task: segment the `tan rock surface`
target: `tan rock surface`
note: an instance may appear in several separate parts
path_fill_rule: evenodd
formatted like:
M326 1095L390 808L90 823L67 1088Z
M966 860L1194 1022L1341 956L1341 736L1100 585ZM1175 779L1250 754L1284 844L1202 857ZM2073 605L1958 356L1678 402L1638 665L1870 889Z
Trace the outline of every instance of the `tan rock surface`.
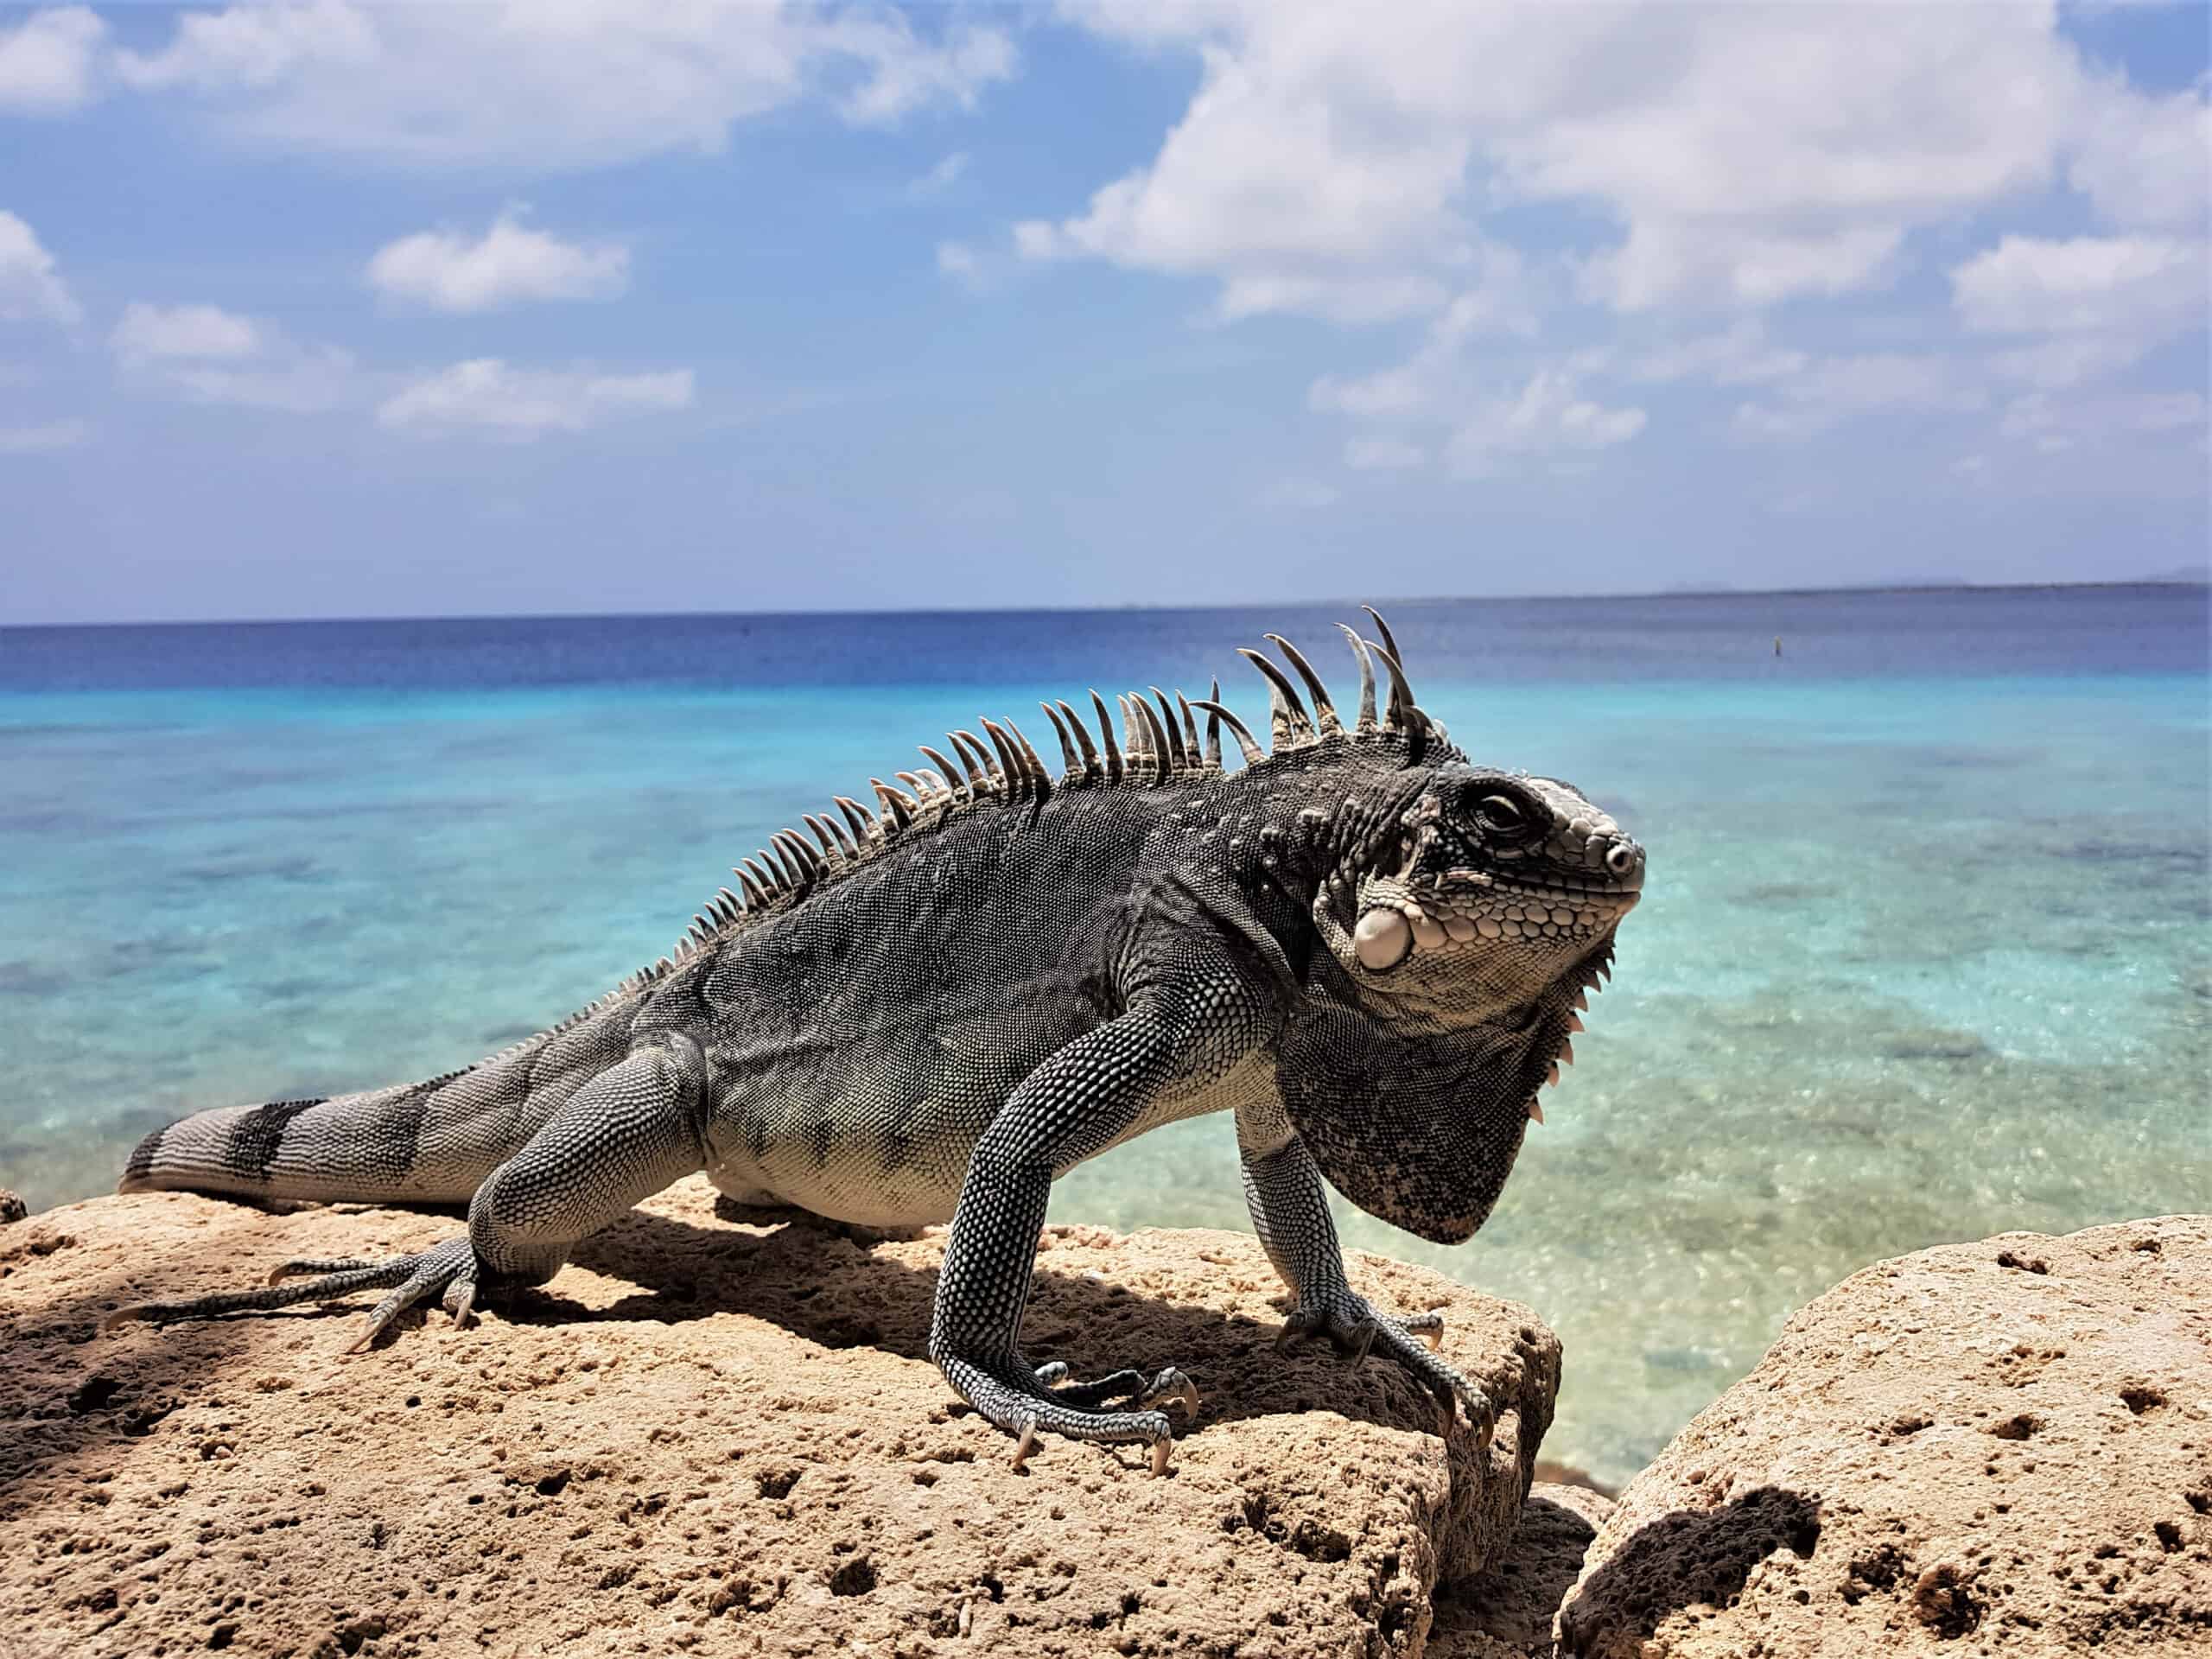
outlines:
M2212 1649L2212 1217L2165 1217L2092 1229L2061 1238L2022 1233L1925 1251L1865 1269L1795 1315L1758 1368L1699 1416L1623 1493L1561 1613L1562 1651L1596 1659L1796 1659L1797 1656L2170 1655Z
M451 1236L453 1218L349 1206L277 1214L175 1193L101 1199L38 1216L0 1235L0 1649L28 1659L229 1650L251 1655L610 1654L1418 1654L1431 1619L1431 1586L1495 1564L1510 1539L1558 1383L1558 1343L1530 1314L1406 1265L1356 1256L1354 1282L1388 1308L1446 1307L1446 1352L1510 1405L1487 1454L1463 1428L1446 1452L1428 1398L1384 1363L1354 1371L1321 1344L1274 1355L1279 1287L1253 1240L1237 1234L1051 1229L1026 1333L1032 1354L1068 1358L1080 1374L1125 1363L1185 1365L1205 1395L1167 1478L1151 1478L1142 1452L1044 1441L1024 1476L1009 1470L1009 1442L955 1402L924 1356L937 1239L864 1245L832 1230L742 1224L718 1215L704 1184L686 1182L588 1244L553 1285L465 1332L437 1315L365 1357L342 1358L352 1322L313 1311L95 1335L99 1314L128 1300L250 1283L287 1256L407 1251Z
M1616 1503L1590 1485L1560 1485L1539 1479L1532 1487L1510 1548L1501 1561L1485 1573L1440 1589L1425 1659L1552 1659L1555 1612L1575 1580L1597 1529L1611 1516Z

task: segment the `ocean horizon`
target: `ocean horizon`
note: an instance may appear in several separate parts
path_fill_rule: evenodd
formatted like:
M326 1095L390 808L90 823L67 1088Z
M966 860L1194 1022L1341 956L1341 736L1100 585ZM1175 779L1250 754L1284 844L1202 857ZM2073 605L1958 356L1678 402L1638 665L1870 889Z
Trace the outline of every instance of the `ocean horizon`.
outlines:
M1757 1359L1793 1308L1880 1257L2014 1228L2053 1231L2202 1205L2212 1187L2212 595L2201 583L2145 582L2032 588L1930 587L1395 602L1385 607L1421 699L1478 760L1573 779L1649 848L1649 896L1622 928L1617 971L1490 1224L1467 1246L1431 1246L1339 1204L1347 1244L1423 1263L1534 1307L1566 1342L1565 1384L1546 1454L1622 1479ZM138 1135L188 1110L398 1081L451 1069L550 1022L669 948L700 901L773 831L982 715L1027 720L1039 697L1211 682L1255 725L1265 692L1234 648L1285 632L1341 688L1352 680L1334 625L1354 608L1306 603L1280 607L453 618L0 626L0 1179L39 1208L109 1190ZM1060 1184L1053 1220L1246 1228L1229 1122L1205 1118L1140 1138Z

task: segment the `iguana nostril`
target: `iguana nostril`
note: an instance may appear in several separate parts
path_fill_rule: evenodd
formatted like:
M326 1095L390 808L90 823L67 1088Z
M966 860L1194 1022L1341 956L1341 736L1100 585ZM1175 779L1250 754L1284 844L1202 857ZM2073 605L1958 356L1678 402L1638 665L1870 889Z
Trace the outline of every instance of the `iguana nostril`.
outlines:
M1616 842L1606 855L1605 861L1607 868L1616 874L1626 874L1635 867L1637 858L1637 850L1630 842Z

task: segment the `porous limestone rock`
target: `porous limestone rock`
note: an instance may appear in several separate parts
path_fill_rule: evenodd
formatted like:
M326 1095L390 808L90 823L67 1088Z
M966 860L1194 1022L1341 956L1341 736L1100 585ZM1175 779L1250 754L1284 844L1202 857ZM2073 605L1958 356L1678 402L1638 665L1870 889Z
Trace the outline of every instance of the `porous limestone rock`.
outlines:
M868 1244L835 1228L748 1224L688 1180L588 1243L554 1283L462 1332L437 1313L363 1357L343 1357L353 1322L315 1310L96 1334L100 1314L128 1301L249 1283L288 1257L406 1252L452 1234L454 1217L363 1206L264 1211L178 1193L98 1199L34 1217L0 1238L0 1646L14 1659L87 1659L221 1649L257 1656L721 1654L1417 1656L1427 1635L1434 1585L1496 1567L1509 1546L1558 1384L1559 1344L1531 1315L1416 1268L1355 1254L1354 1282L1385 1308L1446 1308L1445 1352L1505 1405L1487 1453L1463 1425L1446 1449L1432 1400L1384 1362L1354 1370L1320 1342L1275 1354L1280 1286L1254 1241L1238 1234L1048 1229L1024 1339L1033 1357L1067 1358L1079 1375L1126 1364L1182 1363L1205 1395L1166 1478L1152 1478L1144 1452L1044 1440L1018 1475L1009 1440L957 1403L924 1353L939 1236Z
M1557 1484L1540 1478L1527 1498L1512 1545L1501 1562L1476 1577L1440 1588L1425 1659L1553 1659L1555 1613L1565 1593L1573 1584L1596 1530L1613 1511L1614 1502L1590 1484Z
M2135 1221L2055 1237L2021 1233L1929 1249L1864 1269L1795 1315L1759 1366L1699 1416L1621 1494L1560 1612L1561 1653L1586 1659L1811 1659L1811 1656L2171 1656L2212 1649L2212 1217Z

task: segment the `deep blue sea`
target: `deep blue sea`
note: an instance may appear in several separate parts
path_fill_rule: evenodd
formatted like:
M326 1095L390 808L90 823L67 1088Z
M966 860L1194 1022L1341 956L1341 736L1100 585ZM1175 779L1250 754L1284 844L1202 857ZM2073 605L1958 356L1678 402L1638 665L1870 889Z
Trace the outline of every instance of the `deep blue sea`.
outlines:
M1491 1224L1466 1247L1428 1246L1345 1208L1348 1242L1417 1260L1535 1306L1567 1342L1566 1392L1547 1452L1623 1478L1757 1358L1791 1309L1878 1256L2015 1227L2050 1230L2212 1205L2212 968L2207 593L2202 587L1401 603L1387 607L1421 698L1477 757L1575 780L1649 846L1649 896L1622 929L1617 974ZM696 904L777 827L913 760L912 744L1046 696L1221 680L1255 725L1265 696L1232 648L1283 631L1333 673L1350 667L1332 626L1351 608L410 621L0 630L0 1173L38 1206L107 1189L137 1135L185 1110L416 1077L467 1062L582 1002L671 944ZM1148 1136L1077 1172L1055 1195L1057 1219L1244 1227L1230 1125L1202 1120Z

